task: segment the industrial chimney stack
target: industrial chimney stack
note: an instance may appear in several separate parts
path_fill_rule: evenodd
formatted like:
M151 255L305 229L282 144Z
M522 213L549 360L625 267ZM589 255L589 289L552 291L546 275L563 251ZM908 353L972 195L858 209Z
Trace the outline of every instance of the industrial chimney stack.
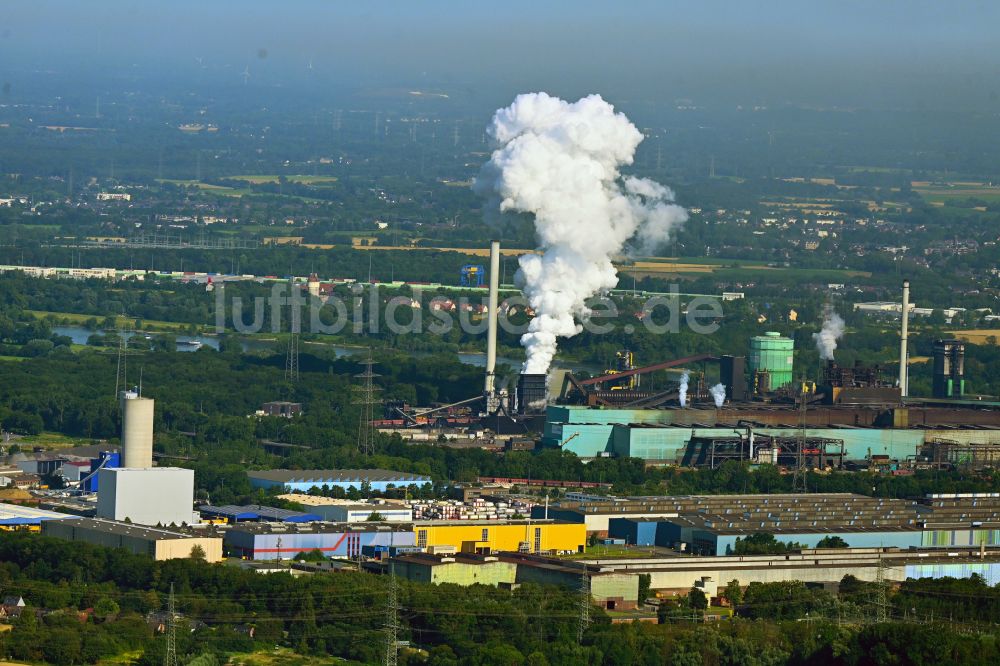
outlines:
M497 342L499 278L500 266L500 242L493 239L490 246L489 287L488 298L488 329L485 386L486 413L495 413L499 408L499 400L497 396L495 371Z
M909 300L909 280L904 280L902 287L901 332L899 380L900 395L904 398L908 396L908 322Z

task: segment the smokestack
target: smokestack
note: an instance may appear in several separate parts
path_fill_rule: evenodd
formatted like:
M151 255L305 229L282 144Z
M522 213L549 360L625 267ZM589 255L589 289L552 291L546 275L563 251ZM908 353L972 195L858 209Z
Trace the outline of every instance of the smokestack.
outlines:
M901 335L900 356L899 384L901 397L908 397L908 320L909 298L909 281L904 279L902 287Z
M488 301L488 330L485 383L485 393L488 413L496 410L495 368L496 360L498 313L498 300L500 261L500 242L493 239L490 246L489 286Z

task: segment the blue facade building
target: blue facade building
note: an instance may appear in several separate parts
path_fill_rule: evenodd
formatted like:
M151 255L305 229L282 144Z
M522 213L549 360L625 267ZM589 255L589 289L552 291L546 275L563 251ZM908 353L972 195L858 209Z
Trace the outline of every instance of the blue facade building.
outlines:
M611 518L608 523L608 537L613 538L624 539L626 544L641 546L656 546L657 527L661 524L660 520L649 518Z

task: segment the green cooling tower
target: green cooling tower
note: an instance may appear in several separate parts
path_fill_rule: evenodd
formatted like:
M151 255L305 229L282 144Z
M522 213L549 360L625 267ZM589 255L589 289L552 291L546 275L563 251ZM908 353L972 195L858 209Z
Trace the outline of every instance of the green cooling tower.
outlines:
M759 388L769 390L774 390L785 386L791 383L793 378L793 357L794 343L792 339L783 337L777 332L768 332L761 336L756 336L751 339L747 367L750 379L756 385L762 383L753 381L760 376L766 375L765 384Z

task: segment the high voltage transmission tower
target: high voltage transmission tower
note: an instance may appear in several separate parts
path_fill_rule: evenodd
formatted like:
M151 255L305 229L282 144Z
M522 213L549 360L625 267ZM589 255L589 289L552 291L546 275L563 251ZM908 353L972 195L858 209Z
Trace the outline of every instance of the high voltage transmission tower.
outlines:
M117 355L116 383L114 396L117 401L121 391L128 390L127 379L127 356L129 355L128 342L129 323L127 318L123 315L119 323L116 327L119 340Z
M577 638L579 644L582 644L585 633L591 621L590 615L591 603L591 583L586 565L585 564L581 584L581 594Z
M176 638L177 618L173 583L171 583L170 592L168 599L168 609L166 625L166 634L167 644L164 659L164 666L178 666L178 662L176 650Z
M356 394L352 404L361 405L357 442L358 450L363 456L370 456L374 454L375 434L372 426L374 406L381 403L376 394L381 389L373 383L374 378L380 376L372 372L373 364L371 349L369 348L365 359L361 364L366 369L354 377L362 380L361 386L353 387Z
M288 346L286 357L285 370L285 380L292 383L297 383L299 376L299 353L298 346L299 344L298 333L292 332L289 337Z
M285 368L285 380L291 383L297 383L299 376L299 333L301 325L301 314L296 306L297 300L293 296L297 287L294 281L291 277L288 281L289 327L289 336Z
M386 635L386 650L384 664L388 666L396 666L398 661L398 649L399 645L398 638L399 629L398 618L398 590L394 567L393 568L391 560L388 565L389 569L389 586L386 613L385 631Z
M889 618L888 589L887 564L880 554L878 559L875 584L874 621L880 624L887 622Z

